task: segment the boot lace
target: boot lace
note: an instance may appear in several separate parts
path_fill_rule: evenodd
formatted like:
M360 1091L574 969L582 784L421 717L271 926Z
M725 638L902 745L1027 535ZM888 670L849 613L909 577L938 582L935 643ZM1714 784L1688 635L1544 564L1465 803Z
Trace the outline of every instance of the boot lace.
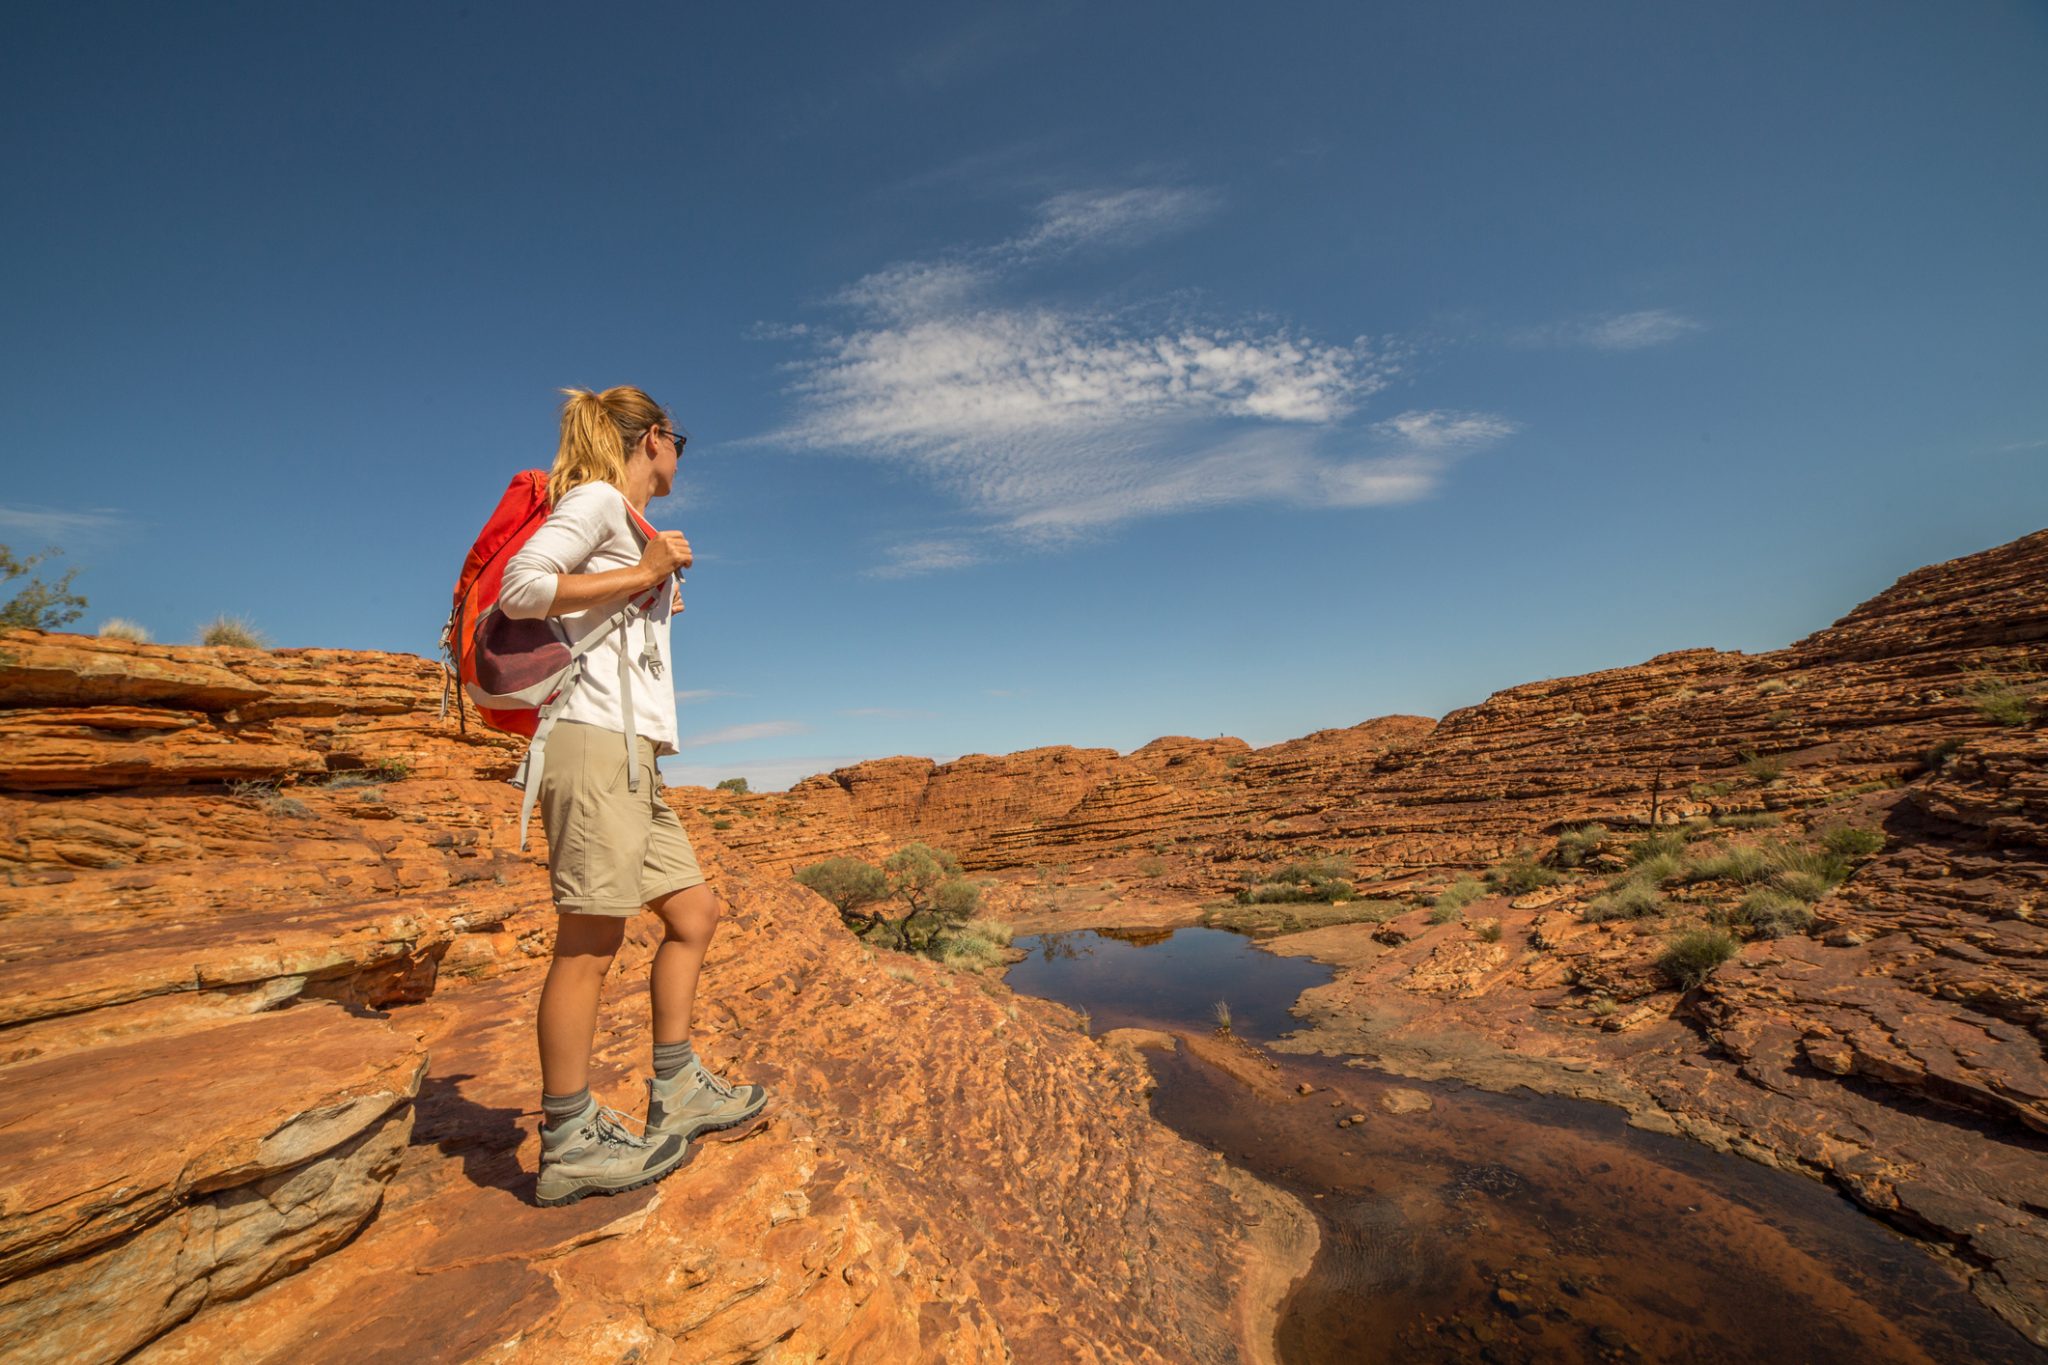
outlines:
M592 1128L600 1142L632 1148L642 1148L652 1146L652 1141L634 1132L629 1125L633 1122L628 1116L610 1106L599 1106L592 1120Z
M736 1092L733 1086L703 1067L700 1062L698 1069L698 1078L701 1085L723 1098L729 1099L736 1098Z

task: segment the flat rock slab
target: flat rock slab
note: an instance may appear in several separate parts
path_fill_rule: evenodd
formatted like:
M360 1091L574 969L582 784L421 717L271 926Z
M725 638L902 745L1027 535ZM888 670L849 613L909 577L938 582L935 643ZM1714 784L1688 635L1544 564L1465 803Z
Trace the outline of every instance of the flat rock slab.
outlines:
M0 707L166 706L206 712L222 712L269 696L271 689L219 665L196 649L143 645L91 636L25 631L0 632Z
M0 1279L0 1356L15 1362L116 1360L207 1304L246 1294L348 1239L374 1211L408 1139L427 1053L418 1034L326 1004L309 1004L171 1038L152 1038L0 1069Z
M433 956L461 933L494 927L511 912L506 901L442 891L431 895L317 907L295 913L268 911L212 916L154 918L102 926L88 920L0 922L0 1028L181 992L243 990L292 978L312 994L376 1005L388 999L420 998L426 991L406 989L407 974L433 976Z

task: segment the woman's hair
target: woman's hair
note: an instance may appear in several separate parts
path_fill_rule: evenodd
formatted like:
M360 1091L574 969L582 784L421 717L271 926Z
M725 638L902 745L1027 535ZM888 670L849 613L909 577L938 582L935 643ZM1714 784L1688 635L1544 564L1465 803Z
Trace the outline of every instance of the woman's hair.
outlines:
M562 410L560 442L548 482L550 502L557 502L569 491L588 482L606 482L625 492L627 456L649 429L670 422L667 412L635 386L618 386L599 393L574 388L562 390L567 397Z

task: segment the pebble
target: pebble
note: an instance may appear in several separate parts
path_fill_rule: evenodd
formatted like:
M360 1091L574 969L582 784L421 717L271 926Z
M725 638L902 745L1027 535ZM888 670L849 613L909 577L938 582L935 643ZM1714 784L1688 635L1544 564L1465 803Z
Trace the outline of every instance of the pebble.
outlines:
M1298 1085L1298 1093L1302 1095L1307 1095L1313 1093L1315 1087L1311 1083L1303 1082Z

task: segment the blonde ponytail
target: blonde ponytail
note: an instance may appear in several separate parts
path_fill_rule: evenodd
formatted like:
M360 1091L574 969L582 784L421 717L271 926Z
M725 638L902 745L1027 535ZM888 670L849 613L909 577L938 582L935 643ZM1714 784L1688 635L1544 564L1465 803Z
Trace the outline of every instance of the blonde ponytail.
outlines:
M574 488L590 482L605 482L625 493L627 456L648 430L669 421L664 410L637 387L618 386L599 393L578 389L565 389L566 400L562 410L560 444L549 478L549 501L556 502Z

